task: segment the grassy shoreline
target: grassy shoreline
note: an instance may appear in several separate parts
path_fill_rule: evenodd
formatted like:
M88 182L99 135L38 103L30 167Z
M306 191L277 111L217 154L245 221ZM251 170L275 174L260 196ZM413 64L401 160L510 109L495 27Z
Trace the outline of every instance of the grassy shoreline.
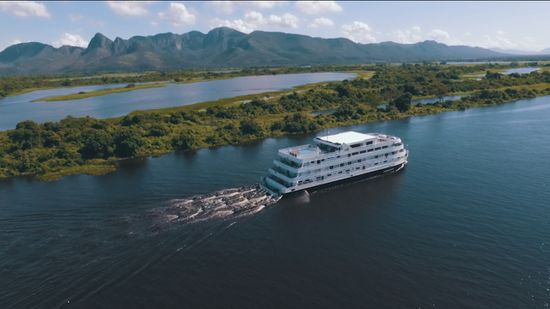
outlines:
M467 109L475 108L494 107L500 105L514 102L531 98L527 97L497 103L489 105L475 103L464 106L452 105L444 107L433 105L425 105L421 107L415 107L406 113L400 113L389 115L385 117L376 117L370 120L348 121L339 122L336 126L332 124L322 127L315 131L310 133L322 132L323 130L338 127L397 120L430 115L447 112L460 111ZM43 181L56 181L66 176L82 174L97 176L105 175L116 171L117 162L134 158L122 158L95 162L91 164L70 167L47 173L40 175L36 175L36 179ZM212 146L206 146L204 145L187 150L193 152L204 148L212 149L231 145L236 146L269 138L279 137L292 135L301 133L290 133L278 132L259 138L251 137L243 139L239 144L223 143ZM165 151L160 151L141 156L134 157L140 159L145 159L160 156L174 152L172 149ZM537 97L549 96L550 92L548 93Z
M100 175L114 171L121 160L157 156L180 150L186 151L230 145L239 145L267 138L294 134L313 133L329 128L405 118L500 104L540 96L550 95L550 74L532 74L521 76L489 77L480 81L464 80L460 78L460 73L480 70L479 66L468 68L424 65L405 65L401 66L382 66L373 74L366 71L352 80L309 84L286 90L253 94L161 109L134 111L125 116L107 119L96 119L89 117L75 118L69 117L57 122L39 124L29 121L19 123L16 129L0 132L0 179L22 176L33 176L39 180L52 181L70 175L81 174ZM469 94L459 100L423 105L414 104L414 99L434 97L443 92L447 95ZM390 107L382 110L376 107L385 102ZM331 109L331 113L314 113ZM409 102L403 105L403 98Z
M132 86L102 89L85 92L74 93L65 95L53 96L33 100L33 102L52 102L73 100L77 100L106 95L111 94L128 92L138 90L153 88L158 88L163 87L167 85L167 83L146 83L148 84L143 84Z

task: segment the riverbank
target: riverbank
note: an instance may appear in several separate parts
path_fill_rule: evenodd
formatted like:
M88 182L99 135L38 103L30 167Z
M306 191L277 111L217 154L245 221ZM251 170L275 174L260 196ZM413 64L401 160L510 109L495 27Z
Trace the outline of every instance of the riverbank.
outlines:
M324 130L340 126L345 126L363 124L381 121L385 121L398 120L418 116L422 116L439 113L446 112L463 110L471 108L488 107L512 102L522 99L518 98L508 101L504 101L491 104L485 104L473 102L465 104L437 104L418 106L411 108L411 110L405 113L392 112L392 113L374 112L366 118L345 120L327 124L308 132L320 132ZM37 179L43 181L55 181L67 176L82 174L98 176L107 174L116 171L117 162L128 158L113 158L106 160L96 160L91 164L87 164L63 168L42 174L21 174L18 176L36 176ZM201 143L196 144L185 151L192 152L204 148L212 148L230 145L235 145L244 144L272 137L279 137L303 132L290 133L281 131L276 131L268 135L259 137L250 135L242 138L238 143L222 142L216 142L215 144ZM143 158L151 156L160 156L172 152L174 149L157 149L157 150L138 156ZM261 123L273 123L291 115L292 114L288 113L268 120L265 116L258 119ZM194 107L201 111L206 106L210 107L215 106L216 102L206 102L203 104L199 103L198 106L190 106L186 109L191 111ZM235 104L228 99L225 104ZM0 179L5 178L9 178L13 176L4 177L0 174ZM139 111L132 115L140 115ZM107 121L116 121L114 118ZM532 98L532 96L527 96L524 98ZM546 95L550 95L549 91Z
M430 66L383 67L370 79L359 78L351 81L329 82L303 86L287 91L263 93L205 102L185 106L133 112L126 116L102 120L91 118L67 118L58 122L40 125L29 121L20 123L15 130L0 133L0 178L28 175L33 175L43 180L54 180L64 176L82 173L99 174L114 171L119 160L156 156L175 151L192 151L203 148L227 145L237 145L270 137L317 132L328 128L404 118L498 104L550 94L550 74L531 74L521 77L503 77L497 80L486 79L479 81L442 80L439 76L445 76ZM396 92L397 87L410 88L408 80L417 80L420 75L433 81L416 85L414 91L420 95L435 95L440 90L442 81L446 83L450 93L469 92L468 96L455 101L443 102L417 106L409 92ZM398 84L391 85L388 81L395 80L395 75L405 79L404 85ZM389 109L381 110L376 107L385 100ZM314 113L324 110L333 110L333 113ZM447 67L438 67L440 71L446 73Z

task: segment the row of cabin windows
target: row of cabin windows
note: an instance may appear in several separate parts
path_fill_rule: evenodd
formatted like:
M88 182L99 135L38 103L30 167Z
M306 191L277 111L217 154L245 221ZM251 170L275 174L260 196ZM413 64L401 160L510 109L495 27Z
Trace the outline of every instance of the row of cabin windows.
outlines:
M377 151L382 149L386 149L390 146L385 145L387 146L378 147L351 153L346 155L349 157L360 154L363 154L367 152ZM280 161L285 164L295 168L299 168L302 167L302 165L301 164L285 158L280 158ZM320 164L326 160L330 160L335 158L339 158L342 156L337 156L335 157L310 161L303 164L303 166L307 166L311 165L312 164ZM359 143L359 144L355 144L351 146L352 148L358 147L363 145L363 143ZM369 145L373 143L374 142L370 141L365 143L367 144L365 145ZM400 143L396 144L392 146L397 146L402 144ZM358 146L352 147L355 145L360 145Z
M363 154L367 152L377 151L379 150L388 148L389 146L386 145L381 147L373 148L366 150L362 150L358 152L354 152L350 154L347 154L348 157L359 154ZM337 156L335 157L317 160L315 162L315 160L308 162L304 163L303 167L304 166L308 166L312 164L320 164L326 160L336 159L341 157L342 156ZM372 141L366 143L367 145L372 144ZM354 145L359 145L361 146L363 144L356 144Z
M368 141L365 143L358 143L350 145L351 148L355 148L366 145L369 145L373 144L373 141Z
M387 153L369 157L367 158L350 161L336 165L332 165L328 167L328 169L328 170L332 170L336 167L342 167L346 165L349 165L373 159L377 159L385 156L387 158L390 154L393 155L397 154L398 152L402 152L405 150L401 150L399 151L389 152ZM303 176L311 174L314 174L322 171L324 169L319 169L315 170L309 171L302 173L300 173L296 176ZM375 163L376 166L379 163ZM324 168L326 170L327 168Z
M397 157L397 158L389 160L384 160L386 161L374 163L374 167L375 166L379 164L385 164L389 162L396 161L404 157ZM334 176L330 173L325 176L317 176L314 180L318 181L324 180L325 177L329 177ZM302 181L298 181L297 185L300 185L310 183L313 181L312 179L306 179ZM355 167L355 170L364 170L368 167L365 165L361 166L359 166ZM342 174L345 172L342 170L339 171L333 175L338 175ZM347 169L346 168L345 173L350 173L353 169Z

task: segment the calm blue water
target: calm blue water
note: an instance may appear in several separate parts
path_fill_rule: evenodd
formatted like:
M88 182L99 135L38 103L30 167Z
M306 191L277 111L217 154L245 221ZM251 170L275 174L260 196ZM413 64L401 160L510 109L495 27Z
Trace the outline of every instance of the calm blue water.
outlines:
M545 308L550 301L550 96L495 107L475 109L351 127L362 132L381 132L401 136L410 151L410 164L399 174L285 200L253 216L227 221L213 221L195 225L169 224L153 227L149 210L170 205L172 199L256 182L270 166L277 149L309 142L315 135L274 138L251 144L200 150L193 154L175 154L149 159L123 162L118 172L103 176L72 176L50 184L21 178L0 182L0 308L336 308ZM329 133L350 129L338 128Z
M526 67L522 68L518 68L508 69L507 71L503 72L503 74L508 75L515 73L522 74L528 74L532 72L540 70L540 68L534 67Z
M442 98L430 98L414 100L413 103L414 104L431 104L435 103L440 102L454 101L462 99L465 96L461 95L451 95L447 96L443 96Z
M273 91L283 90L305 84L329 81L338 81L355 77L354 73L305 73L301 74L288 74L238 77L230 79L184 84L170 84L165 87L144 89L77 100L50 102L31 102L46 97L93 90L110 87L111 86L97 86L77 87L42 90L20 95L8 97L0 100L0 131L14 128L17 123L24 120L33 120L39 122L53 121L60 120L70 115L75 117L88 116L99 118L107 118L125 115L132 111L146 109L152 109L179 106L230 97Z

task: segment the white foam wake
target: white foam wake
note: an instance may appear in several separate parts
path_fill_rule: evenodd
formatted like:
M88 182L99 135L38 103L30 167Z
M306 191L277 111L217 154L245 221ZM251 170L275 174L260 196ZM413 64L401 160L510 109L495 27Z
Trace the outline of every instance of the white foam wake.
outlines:
M273 197L258 185L226 189L203 195L198 195L182 199L175 199L170 201L169 206L153 210L153 214L156 224L181 222L186 223L191 223L214 219L221 219L234 218L254 214L277 202L279 198Z

